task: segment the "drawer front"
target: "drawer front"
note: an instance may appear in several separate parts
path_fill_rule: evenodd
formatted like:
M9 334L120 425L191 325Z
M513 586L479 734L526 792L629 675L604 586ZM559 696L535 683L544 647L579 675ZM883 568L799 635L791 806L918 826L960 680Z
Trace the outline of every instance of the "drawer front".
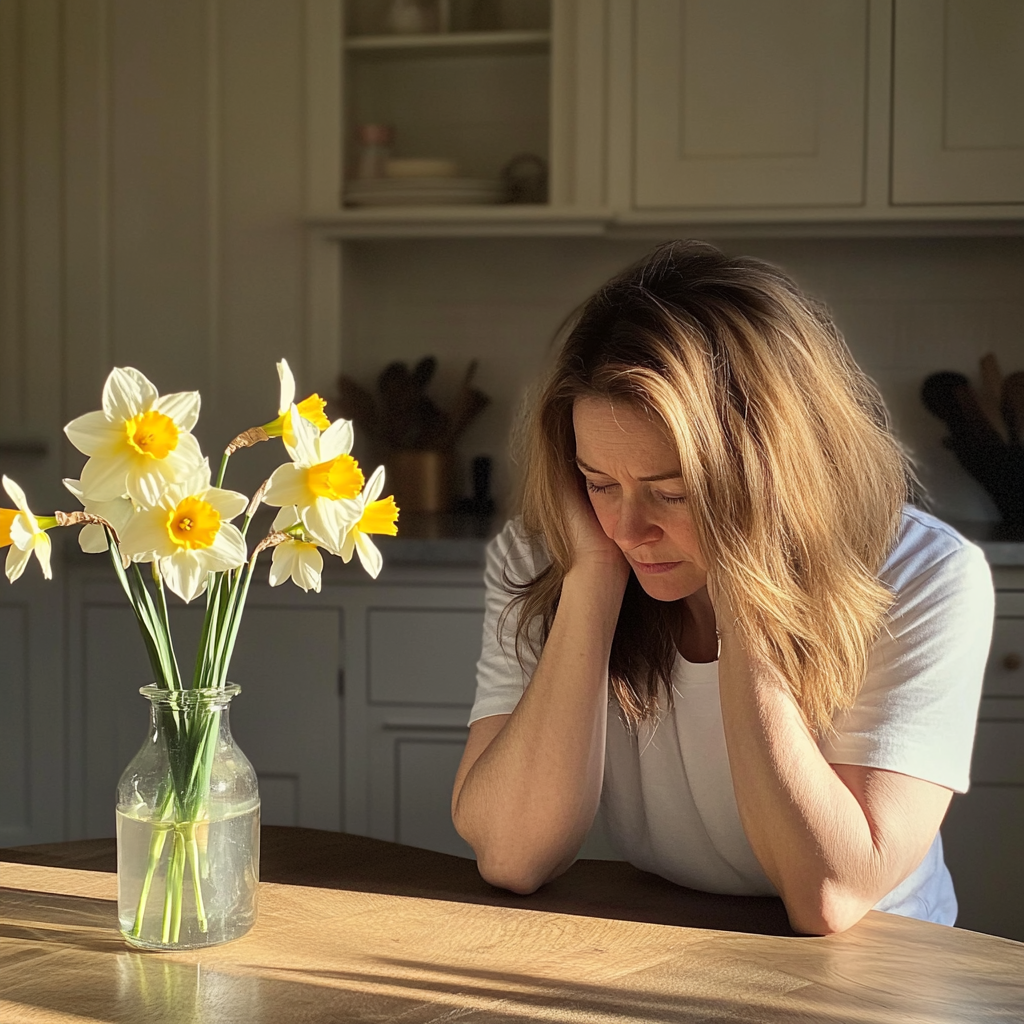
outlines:
M369 699L372 704L402 704L456 706L471 706L475 693L475 668L481 649L484 611L475 609L373 608L368 611Z
M987 784L1013 784L1024 785L1024 720L982 721L978 724L972 763L971 778L972 783Z
M986 697L1024 697L1024 616L1000 616L995 619L992 644L985 674L983 692Z

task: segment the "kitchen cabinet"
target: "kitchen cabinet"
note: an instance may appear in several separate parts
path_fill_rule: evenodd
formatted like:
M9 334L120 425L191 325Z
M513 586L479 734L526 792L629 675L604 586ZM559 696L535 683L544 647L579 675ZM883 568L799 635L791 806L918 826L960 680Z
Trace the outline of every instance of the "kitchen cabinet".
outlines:
M972 781L969 793L955 796L942 829L947 864L952 875L959 903L958 926L1024 941L1024 888L1021 884L1020 866L1024 861L1024 570L996 569L997 597L995 629L984 685L972 765Z
M931 204L1024 203L1024 6L1016 0L948 0L940 5L929 0L896 0L894 33L892 202L896 204Z
M867 0L647 0L634 5L635 45L634 81L635 144L633 201L636 208L713 207L843 206L864 202L865 117L867 90Z
M632 4L632 22L619 15L618 34L633 37L631 46L612 37L612 89L632 91L612 112L611 145L632 138L632 163L627 167L612 154L613 208L626 206L649 222L679 210L699 219L884 220L1021 217L1024 200L1024 9L1014 0L825 0L646 0Z
M62 648L63 632L63 586L60 580L43 581L34 558L21 579L12 587L4 579L0 591L0 845L22 845L36 842L55 841L64 837L65 775L65 715Z

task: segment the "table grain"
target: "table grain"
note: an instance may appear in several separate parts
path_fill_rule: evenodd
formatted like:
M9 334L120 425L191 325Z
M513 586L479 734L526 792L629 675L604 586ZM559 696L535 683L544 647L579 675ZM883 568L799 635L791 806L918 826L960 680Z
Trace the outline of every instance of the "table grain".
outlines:
M77 1024L84 1021L210 1024L352 1021L455 1022L586 1021L631 1024L635 1021L853 1022L864 1024L1024 1021L1024 943L874 912L841 936L804 937L790 931L780 900L698 894L617 862L583 861L529 898L505 893L484 883L469 860L349 835L301 829L263 828L259 923L248 936L201 952L155 953L130 950L117 933L115 857L113 839L0 850L0 1023Z

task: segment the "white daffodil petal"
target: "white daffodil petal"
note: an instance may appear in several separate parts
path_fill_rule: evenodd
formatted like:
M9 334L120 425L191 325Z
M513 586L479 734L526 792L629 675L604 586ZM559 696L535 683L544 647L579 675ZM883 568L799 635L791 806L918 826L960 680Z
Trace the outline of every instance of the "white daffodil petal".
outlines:
M77 450L91 457L110 458L119 453L125 446L126 430L123 420L112 421L101 411L92 411L73 420L64 427L65 434Z
M21 550L31 550L39 531L37 524L23 512L14 517L10 525L11 544Z
M316 426L301 416L293 402L289 408L290 412L289 423L295 438L294 447L286 446L290 456L295 463L308 468L325 461L321 456L318 443L319 433Z
M183 433L179 435L177 447L163 461L171 465L174 479L184 479L206 463L207 484L209 484L210 474L208 462L203 455L197 440L192 434Z
M138 370L132 367L124 367L121 371L134 382L140 393L142 410L149 410L158 396L158 390L146 376Z
M362 497L365 505L377 500L384 486L385 473L384 466L382 465L375 470L370 479L365 486Z
M73 495L84 505L84 493L81 488L79 480L68 478L63 478L62 482L66 489Z
M321 593L321 588L323 564L323 558L315 546L310 549L303 551L297 561L296 569L292 575L297 585L307 592L311 589L317 593Z
M301 522L297 509L294 505L285 505L280 510L273 522L272 527L272 531L283 531Z
M278 412L281 416L290 409L295 397L295 382L294 377L286 360L283 359L276 364L280 382L280 392Z
M172 419L180 431L191 431L198 420L200 411L201 397L199 391L188 391L161 396L155 403L154 408Z
M102 400L102 409L107 419L119 423L131 419L148 407L146 397L151 401L156 397L156 388L139 372L130 368L121 368L115 367L108 376L103 387Z
M231 520L245 510L249 503L249 499L243 494L229 490L210 487L202 495L202 499L215 508L223 520Z
M9 582L14 583L21 577L31 556L31 549L27 550L23 550L12 544L9 550L5 565L5 572Z
M102 501L115 500L127 493L127 480L133 462L125 449L112 457L93 457L88 460L82 470L80 484L86 501Z
M367 535L359 531L353 531L355 538L355 546L364 569L373 579L378 576L383 564L383 560L379 551Z
M287 463L278 467L271 476L267 490L264 496L264 503L273 506L308 506L317 498L309 488L307 482L307 470L297 465Z
M49 536L42 532L37 538L34 549L35 553L40 565L44 579L48 580L52 580L51 561L51 542Z
M11 499L19 510L24 513L28 511L27 497L23 489L10 477L4 475L2 478L3 487Z
M343 454L348 454L351 450L354 440L353 427L351 421L339 419L329 426L320 437L319 449L320 461L325 462L332 460Z
M352 526L352 520L347 518L340 507L341 503L318 497L312 506L300 510L304 527L329 550L333 552L338 551L346 532Z
M210 548L202 550L210 564L212 571L238 567L247 560L247 552L244 539L239 529L230 523L223 523L218 531ZM216 560L216 565L211 564Z
M338 551L339 555L346 564L351 561L355 545L357 533L356 529L352 529L346 534Z
M207 579L207 570L204 560L197 559L194 554L180 548L174 555L160 560L159 567L167 586L187 603L203 592Z
M149 560L150 556L158 558L171 557L178 549L170 535L167 525L169 513L167 509L159 508L151 510L141 510L136 512L120 533L120 549L125 556L137 560Z
M104 528L97 524L87 524L81 528L78 539L80 548L84 553L106 553L108 549L107 537Z

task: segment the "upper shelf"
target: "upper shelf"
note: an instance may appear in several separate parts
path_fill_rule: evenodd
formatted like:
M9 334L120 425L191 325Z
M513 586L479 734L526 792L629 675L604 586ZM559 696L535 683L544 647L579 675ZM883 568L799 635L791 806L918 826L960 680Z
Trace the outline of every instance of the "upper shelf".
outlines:
M346 38L344 44L346 50L355 54L378 55L417 53L445 55L460 54L528 53L548 51L551 43L551 32L538 30L518 31L429 33L404 35L375 35L353 36Z

